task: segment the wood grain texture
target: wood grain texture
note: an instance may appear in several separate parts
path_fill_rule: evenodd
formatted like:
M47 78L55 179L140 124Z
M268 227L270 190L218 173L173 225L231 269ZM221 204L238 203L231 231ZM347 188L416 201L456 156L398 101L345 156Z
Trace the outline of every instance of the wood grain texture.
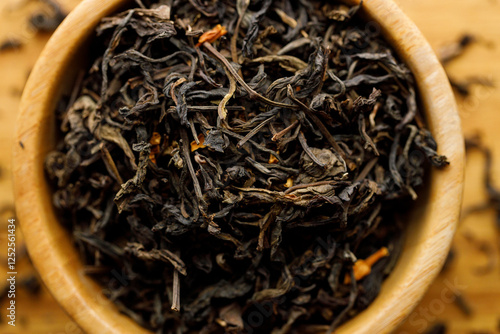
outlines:
M460 227L454 241L457 251L457 257L448 271L438 276L421 303L396 333L421 333L438 320L445 321L449 327L449 333L464 333L479 332L500 333L497 329L500 316L500 286L499 281L500 267L497 262L494 271L484 276L474 275L474 268L487 262L486 257L462 237L465 232L471 232L482 240L498 245L498 233L494 227L494 212L490 210L467 218ZM417 25L435 49L466 32L474 33L481 41L449 66L450 73L458 78L465 78L470 75L481 75L492 79L498 84L500 80L500 69L498 62L500 51L498 44L500 40L500 7L498 2L489 0L434 1L428 0L398 0L398 4ZM27 74L41 47L45 43L46 37L38 35L28 42L23 50L0 54L0 74L13 80L0 82L0 121L1 150L0 165L4 174L0 181L0 203L9 204L13 200L10 191L10 156L4 153L13 142L12 130L18 99L11 91L20 91ZM486 88L476 87L468 100L459 100L460 115L463 121L463 129L466 134L481 133L485 141L493 150L493 158L500 156L499 133L500 115L497 110L500 103L500 93L497 88ZM26 293L18 297L22 306L20 310L27 318L24 327L10 328L0 323L0 333L76 333L80 332L46 293L35 299ZM481 184L483 160L481 155L474 153L468 159L464 201L465 207L485 200L485 192ZM14 15L0 10L0 38L17 33L23 29L19 25L29 11L23 10ZM471 317L464 316L454 303L442 298L443 292L447 293L449 286L461 289L475 312ZM494 158L494 174L500 174L500 162ZM68 7L79 0L59 0ZM20 2L16 0L7 0L11 3ZM499 184L498 177L493 178ZM500 249L496 246L497 255Z
M83 274L83 267L69 234L59 223L51 203L51 193L45 179L43 168L46 153L55 146L55 121L54 112L57 101L70 82L81 61L76 59L84 53L85 43L93 33L95 27L102 17L118 9L124 1L88 1L80 4L77 9L71 13L54 34L39 58L26 85L21 102L16 141L23 144L14 146L13 172L16 210L22 225L26 242L33 263L46 285L59 303L85 331L97 333L147 333L129 318L119 313L112 302L106 299L103 292L106 287L101 287Z
M56 101L61 95L70 74L80 64L75 59L83 50L83 45L100 18L116 9L123 1L111 1L104 3L94 0L85 0L72 12L50 40L34 68L23 94L16 139L24 144L14 148L14 185L17 211L24 230L27 245L34 264L48 288L63 307L83 329L90 333L137 333L145 331L117 311L102 295L102 288L81 274L83 267L68 235L59 224L50 202L50 191L45 181L43 170L44 155L54 146L55 123L54 112ZM371 306L339 329L338 333L380 333L390 331L406 317L425 291L439 270L447 254L458 219L462 195L464 155L462 137L456 105L444 72L429 46L416 28L391 0L367 0L364 5L364 12L377 24L413 71L419 88L429 125L440 148L440 153L447 156L451 164L448 168L433 172L428 196L419 205L410 222L409 237L397 266L384 284L379 296Z
M490 79L495 83L495 87L473 87L471 96L466 99L457 99L465 137L480 133L485 144L491 148L493 157L493 181L500 186L500 147L499 143L500 137L500 93L499 89L500 81L500 5L498 1L469 0L453 1L449 0L429 1L399 0L401 7L414 21L432 45L437 49L460 37L464 33L473 34L478 40L462 56L448 65L449 74L456 78L462 80L472 76L478 76ZM401 334L410 333L422 333L435 323L439 321L446 323L449 333L465 334L476 333L500 333L500 265L498 257L500 253L500 237L499 230L495 228L495 214L492 209L468 216L460 225L454 240L454 247L457 256L447 271L439 275L424 298L407 320L396 332ZM477 152L471 152L467 159L466 178L463 207L467 208L484 202L486 198L486 191L483 185L484 157ZM493 270L485 275L478 275L475 269L488 263L488 257L464 237L471 233L475 238L492 246L497 257ZM449 297L449 292L454 289L462 294L472 309L471 316L465 315Z
M449 158L451 167L440 171L432 170L431 185L427 197L423 200L408 222L409 226L408 236L403 253L396 267L384 284L379 296L368 309L343 326L339 333L385 333L394 329L410 312L437 274L443 261L455 229L455 224L458 220L457 211L460 207L462 194L464 152L461 142L463 138L460 130L460 122L456 110L455 101L445 74L431 48L417 28L393 2L381 0L369 0L364 2L365 11L380 29L402 58L408 64L416 79L428 122L438 144L440 152Z
M0 118L0 260L1 280L0 287L4 287L5 274L7 270L6 250L7 230L7 219L12 218L13 212L9 209L14 207L14 198L12 188L12 147L14 143L14 129L18 113L21 94L29 74L39 55L51 35L37 33L28 25L28 20L31 15L45 8L41 2L20 0L0 1L0 43L8 38L18 40L24 45L19 49L0 52ZM29 260L23 254L25 250L22 234L18 227L16 235L17 279L18 284L16 294L17 316L16 328L8 325L5 313L7 299L1 299L0 304L0 333L5 334L78 334L83 333L76 324L64 311L44 287L39 294L33 295L21 286L21 281L35 272ZM80 0L65 0L61 2L65 11L70 11Z

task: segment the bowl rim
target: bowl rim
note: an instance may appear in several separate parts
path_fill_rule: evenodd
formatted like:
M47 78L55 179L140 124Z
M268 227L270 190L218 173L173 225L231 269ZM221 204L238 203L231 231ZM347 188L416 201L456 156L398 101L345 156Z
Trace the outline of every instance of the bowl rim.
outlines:
M70 65L83 41L90 37L101 18L114 12L124 5L125 0L84 0L69 15L52 36L39 58L26 85L22 98L16 130L16 143L13 150L14 191L18 216L29 253L34 264L45 284L56 299L76 322L88 333L150 333L126 316L119 313L115 305L104 297L102 288L81 273L82 266L75 250L67 252L67 247L74 248L65 231L57 221L44 175L43 162L47 148L43 144L55 129L48 124L53 117L55 102L51 97L60 94L60 88L56 84ZM462 198L465 160L463 138L456 103L446 75L432 49L418 29L392 0L364 0L363 11L370 19L367 23L380 30L412 71L415 77L429 127L436 140L440 154L446 154L451 164L443 170L432 170L428 202L425 212L419 213L422 227L412 230L412 239L406 242L404 252L407 260L402 263L400 258L394 271L385 281L379 296L368 308L341 326L337 333L381 333L391 331L408 315L422 297L444 262L458 222ZM350 5L359 4L360 0L343 0Z

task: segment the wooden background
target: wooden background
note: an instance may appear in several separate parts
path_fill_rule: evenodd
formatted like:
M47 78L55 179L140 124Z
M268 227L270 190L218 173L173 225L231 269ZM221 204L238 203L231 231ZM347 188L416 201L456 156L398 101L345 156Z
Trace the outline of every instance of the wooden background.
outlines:
M455 40L465 33L474 35L478 40L463 55L447 66L450 75L459 80L479 76L493 81L497 87L474 86L470 97L458 100L465 136L480 134L485 144L492 148L494 181L500 188L500 145L496 145L500 138L500 13L500 1L493 0L397 0L399 4L420 29L433 47L437 50ZM459 227L454 243L456 256L447 270L440 275L412 314L396 333L423 333L438 322L446 323L449 333L500 333L500 230L495 228L495 212L490 209L466 217ZM0 272L6 272L6 232L7 219L13 215L13 201L10 163L13 132L21 93L29 72L50 35L35 33L28 24L28 16L44 7L39 0L0 0L0 43L7 38L17 38L24 46L18 50L0 52ZM17 323L15 328L8 325L5 315L6 299L0 301L0 333L13 333L74 334L82 332L68 317L44 288L35 296L19 285L23 279L31 276L35 273L23 251L22 238L18 230L17 254L18 258ZM464 208L484 202L487 197L482 183L484 162L483 156L477 152L471 152L468 156L464 202ZM454 300L453 293L462 295L469 305L472 313L466 316ZM70 11L80 0L59 0L65 10ZM485 274L478 274L477 268L486 265L490 261L494 262L494 269ZM488 245L493 253L491 258L477 245L481 243ZM1 273L0 292L7 283Z

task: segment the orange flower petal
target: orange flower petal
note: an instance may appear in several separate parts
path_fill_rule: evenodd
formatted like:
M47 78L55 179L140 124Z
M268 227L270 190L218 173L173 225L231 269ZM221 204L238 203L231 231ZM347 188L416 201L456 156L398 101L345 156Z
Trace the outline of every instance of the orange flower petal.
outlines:
M150 142L151 145L160 145L161 141L161 135L157 132L153 132L153 133L149 142Z
M268 163L270 164L274 164L278 163L278 159L273 155L271 153Z
M198 44L196 46L198 47L205 42L213 43L214 42L219 38L227 34L227 31L225 27L219 24L212 29L202 34L199 38Z
M160 148L159 146L161 142L162 137L161 136L158 132L153 132L153 133L150 139L149 143L152 145L149 157L152 162L156 164L156 156L159 152L160 154Z
M193 152L201 148L205 148L207 146L203 144L205 143L204 142L205 138L203 134L201 132L198 136L198 138L199 144L196 143L196 141L192 141L190 145L191 145L191 152Z
M371 267L378 261L382 258L389 255L388 249L385 247L383 247L363 261L361 258L355 262L353 266L354 276L357 282L371 273ZM344 284L348 284L351 283L351 279L350 275L346 274L344 280Z

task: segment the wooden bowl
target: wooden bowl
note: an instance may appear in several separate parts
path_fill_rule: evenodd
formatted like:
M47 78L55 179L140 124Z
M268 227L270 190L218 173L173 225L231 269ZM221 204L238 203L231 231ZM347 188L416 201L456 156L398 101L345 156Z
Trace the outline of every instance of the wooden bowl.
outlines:
M14 150L14 176L17 213L31 257L45 284L66 311L87 333L150 333L125 315L119 313L115 305L104 296L105 289L83 274L83 264L73 244L72 237L59 222L51 202L52 195L44 175L44 160L46 153L55 147L56 129L54 111L61 94L72 86L76 72L81 66L88 42L101 18L114 12L128 2L123 0L85 0L70 14L51 38L33 70L23 94ZM413 72L418 84L421 100L430 129L438 144L440 153L447 156L451 165L441 170L432 169L427 193L410 215L408 237L397 265L383 285L379 295L369 307L339 328L338 333L378 333L391 331L411 312L439 271L448 252L459 217L464 177L464 145L455 101L445 73L431 48L416 27L391 0L364 0L363 11L372 27L378 27ZM348 0L349 4L356 4L360 0Z

